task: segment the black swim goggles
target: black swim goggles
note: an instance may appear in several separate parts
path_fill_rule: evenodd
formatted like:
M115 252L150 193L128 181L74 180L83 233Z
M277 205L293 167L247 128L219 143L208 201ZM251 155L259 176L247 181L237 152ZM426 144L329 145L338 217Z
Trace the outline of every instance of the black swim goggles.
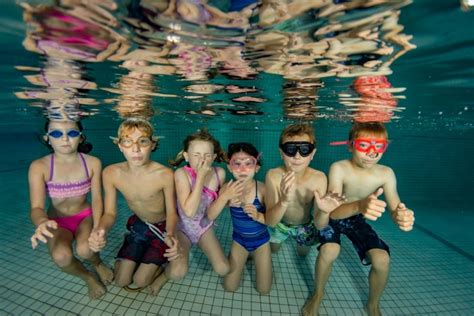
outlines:
M313 151L315 149L315 145L309 142L286 142L282 144L280 144L280 148L286 156L290 157L294 157L299 151L299 153L302 157L306 157L310 155Z

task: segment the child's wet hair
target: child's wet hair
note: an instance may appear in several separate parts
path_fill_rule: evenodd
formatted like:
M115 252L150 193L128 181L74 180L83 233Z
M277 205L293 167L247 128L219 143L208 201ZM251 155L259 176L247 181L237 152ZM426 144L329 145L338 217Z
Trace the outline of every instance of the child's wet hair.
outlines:
M261 167L262 163L261 155L255 147L255 146L250 143L245 142L241 142L239 143L231 143L228 145L227 158L227 162L229 162L232 157L235 153L242 152L243 152L253 157L257 160L257 164Z
M150 138L152 140L156 143L155 148L151 151L155 151L158 147L159 143L157 138L153 138L154 130L153 125L148 121L144 119L140 118L128 118L121 123L118 129L117 133L117 137L119 141L123 137L129 134L132 134L135 129L136 129L143 133L144 137Z
M304 135L308 135L312 144L316 145L316 140L314 128L311 125L307 124L293 124L288 126L282 131L279 141L279 145L283 144L285 139L287 138Z
M349 133L349 143L356 139L362 135L372 135L378 137L382 137L386 139L388 138L388 133L384 124L380 122L354 122L354 123Z
M185 160L184 156L184 152L187 152L192 141L206 141L212 143L216 157L215 162L222 162L226 161L226 156L218 140L213 137L209 132L207 128L204 128L199 130L194 133L187 136L183 142L183 148L177 155L174 160L170 160L168 161L170 165L176 167L180 165Z
M82 121L75 121L74 123L76 124L78 129L81 133L80 138L81 136L81 140L78 146L77 151L86 154L92 151L93 145L90 143L86 141L86 137L83 132L83 126L81 122ZM44 137L39 136L39 138L40 142L46 146L50 151L50 152L54 152L54 151L53 147L49 144L50 143L42 138ZM47 134L49 129L49 125L52 121L48 119L45 123L44 128L44 133Z

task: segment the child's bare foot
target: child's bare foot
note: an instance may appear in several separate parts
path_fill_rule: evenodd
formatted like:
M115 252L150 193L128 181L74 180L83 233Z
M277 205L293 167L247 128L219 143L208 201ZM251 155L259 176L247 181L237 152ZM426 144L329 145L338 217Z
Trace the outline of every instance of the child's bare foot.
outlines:
M317 316L318 314L319 309L320 301L318 301L316 297L313 296L307 301L303 307L302 311L302 315L305 316Z
M95 277L91 276L86 281L86 283L88 287L88 294L91 299L97 299L104 295L106 293L106 289Z
M373 316L382 316L380 309L378 306L371 306L368 304L364 306L364 311L368 314L366 315Z
M155 296L159 293L162 287L167 283L168 279L165 273L163 272L150 284L148 288L149 292L150 295Z
M108 285L113 281L114 275L112 270L106 265L102 262L98 265L93 267L95 268L95 270L99 276L100 279L104 285Z

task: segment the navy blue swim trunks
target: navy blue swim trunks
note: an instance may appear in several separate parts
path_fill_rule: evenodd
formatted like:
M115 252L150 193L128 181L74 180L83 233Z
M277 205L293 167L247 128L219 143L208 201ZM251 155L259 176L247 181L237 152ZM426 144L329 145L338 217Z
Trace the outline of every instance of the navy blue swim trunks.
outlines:
M358 254L361 261L364 265L370 265L370 260L366 255L367 251L374 249L382 249L386 251L390 254L389 247L384 241L379 238L377 234L367 222L361 214L359 214L348 218L339 220L330 220L328 226L318 232L320 244L318 250L323 245L327 243L336 243L340 244L340 235L343 234L347 236L351 241Z

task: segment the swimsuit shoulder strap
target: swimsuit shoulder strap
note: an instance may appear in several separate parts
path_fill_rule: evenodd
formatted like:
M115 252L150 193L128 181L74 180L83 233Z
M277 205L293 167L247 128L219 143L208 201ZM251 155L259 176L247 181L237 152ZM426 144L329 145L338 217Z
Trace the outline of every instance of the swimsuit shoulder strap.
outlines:
M48 181L52 181L54 172L54 153L51 154L50 163L50 176Z
M84 168L86 173L86 175L88 179L90 178L87 165L86 161L82 153L79 153L81 159L83 163Z
M256 185L255 192L255 199L258 199L258 182L259 181L255 180L255 187Z
M184 168L185 171L187 172L191 179L190 184L193 185L197 176L196 172L189 166L187 165L185 165Z

